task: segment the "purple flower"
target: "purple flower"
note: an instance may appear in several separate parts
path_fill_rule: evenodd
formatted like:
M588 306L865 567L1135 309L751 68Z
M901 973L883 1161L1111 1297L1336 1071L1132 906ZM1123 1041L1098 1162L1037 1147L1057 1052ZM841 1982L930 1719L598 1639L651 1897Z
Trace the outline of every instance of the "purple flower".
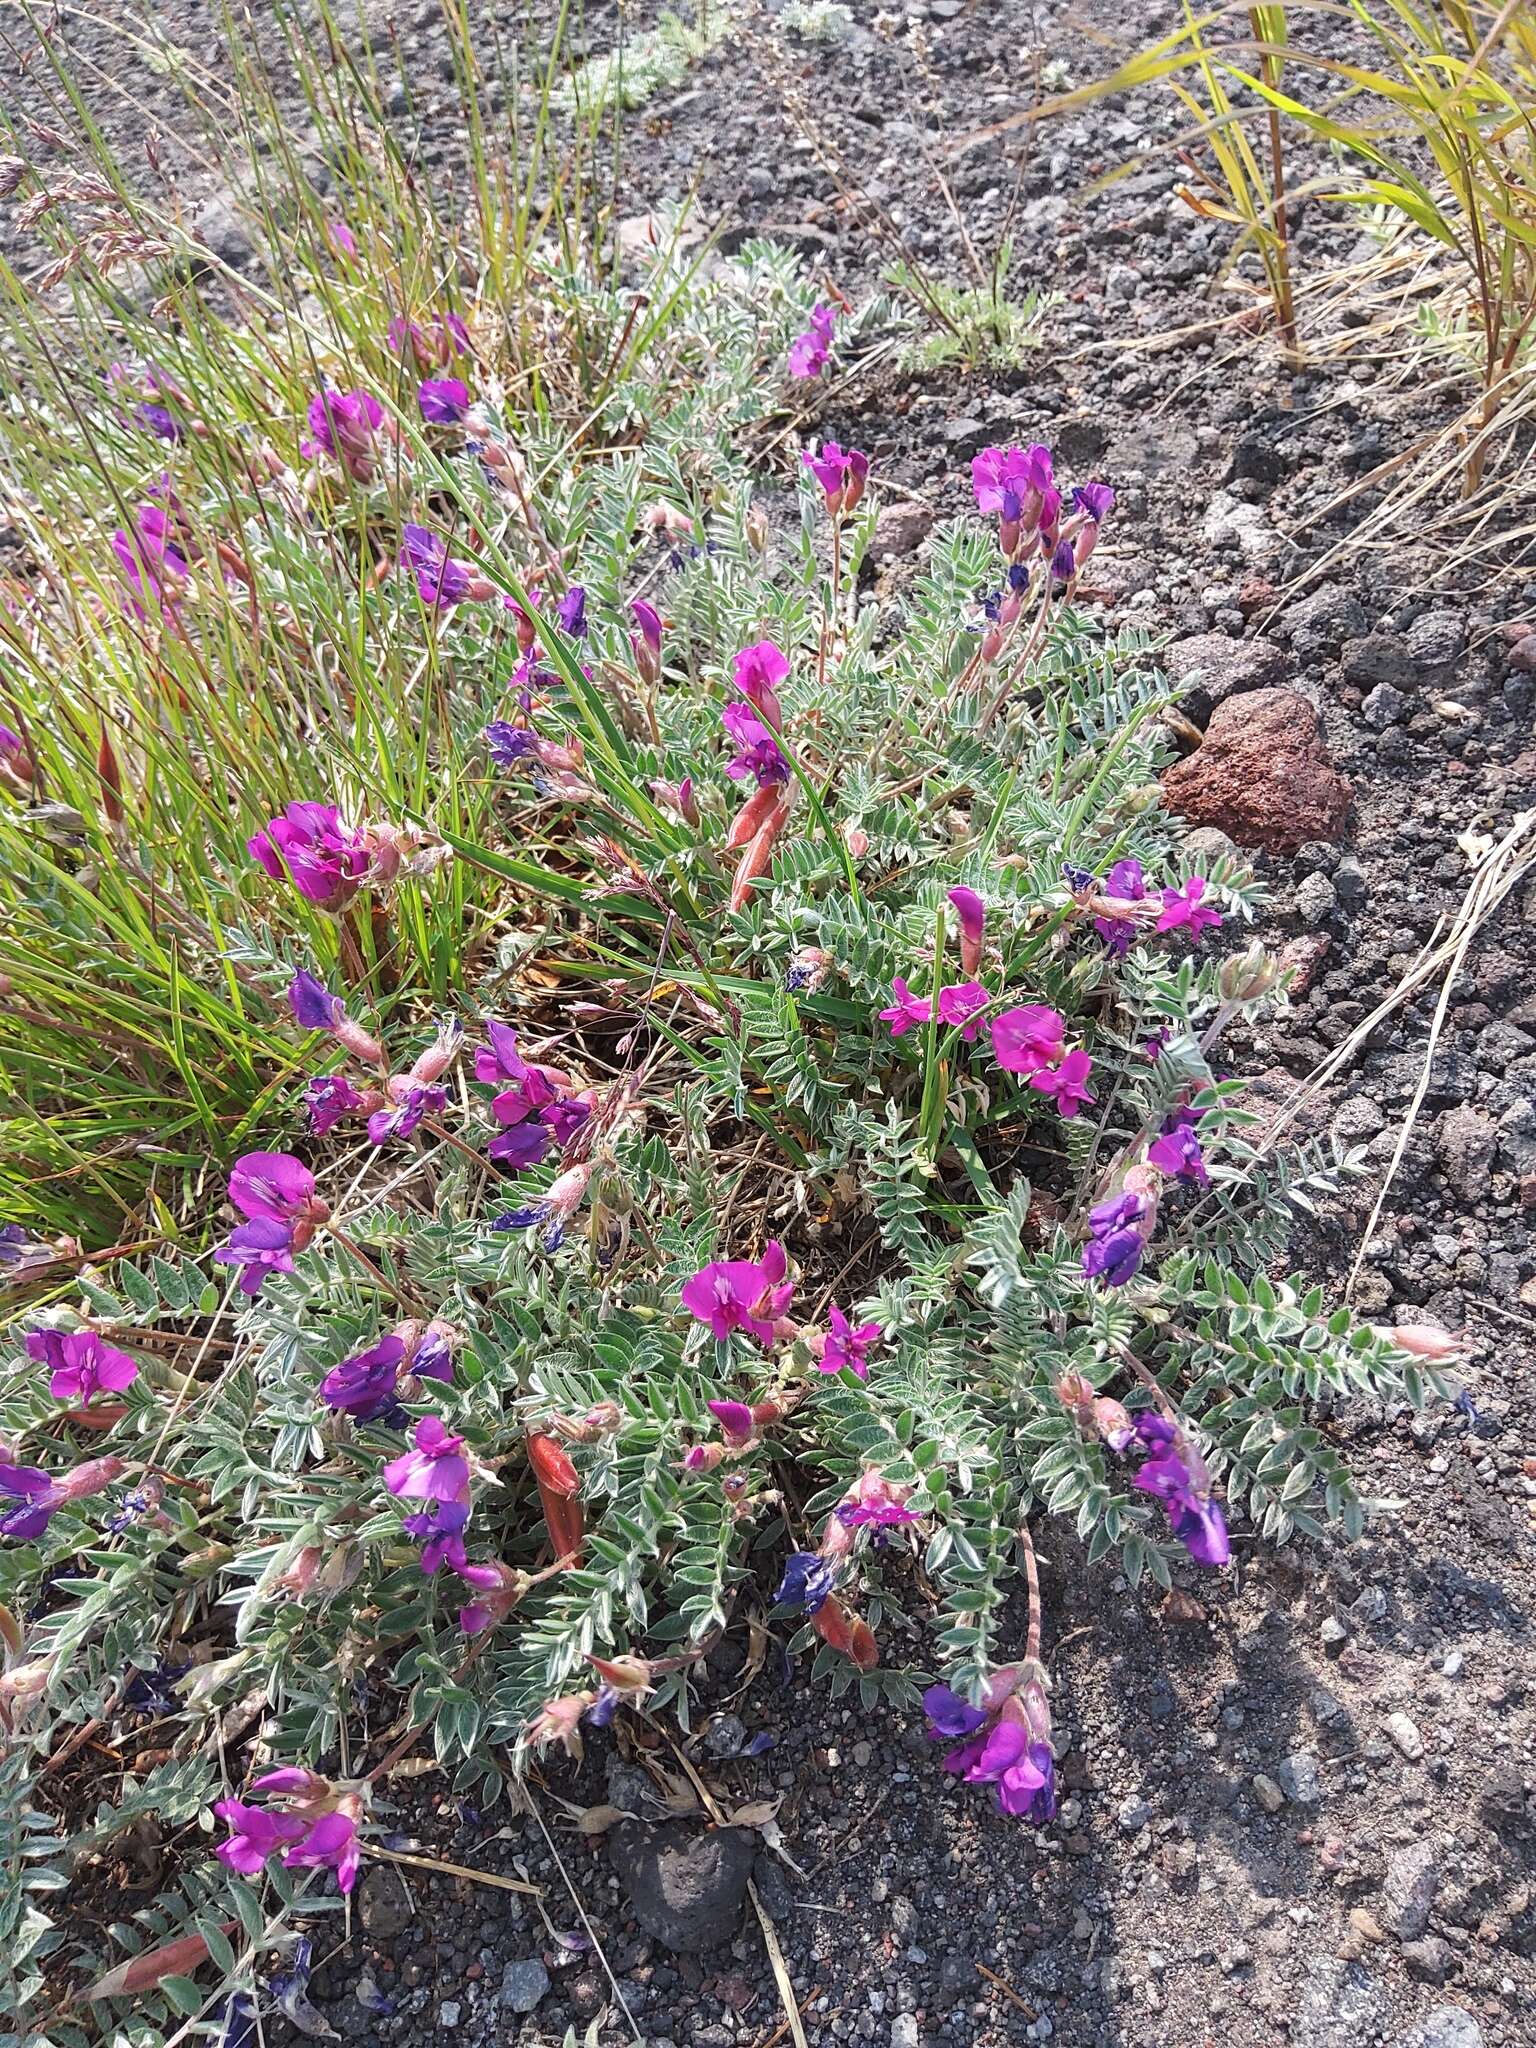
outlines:
M429 1324L410 1363L410 1370L418 1379L429 1378L451 1385L454 1374L452 1334L446 1326Z
M990 1028L994 1056L1001 1067L1010 1072L1031 1076L1061 1057L1065 1021L1059 1012L1042 1005L1023 1005L1004 1011L992 1020Z
M1150 1452L1131 1484L1163 1501L1174 1536L1184 1544L1194 1562L1221 1568L1230 1560L1230 1541L1221 1508L1211 1497L1209 1478L1200 1455L1181 1429L1161 1415L1146 1411L1135 1418L1136 1436Z
M985 1725L988 1717L985 1711L968 1703L947 1686L940 1684L927 1689L922 1696L922 1703L930 1725L930 1739L955 1741L969 1736Z
M850 1368L861 1380L868 1378L869 1366L867 1354L883 1337L883 1327L874 1321L853 1328L846 1314L834 1303L828 1310L828 1329L818 1360L819 1370L828 1374Z
M345 1118L358 1114L367 1106L368 1099L345 1074L311 1077L306 1084L305 1105L311 1131L318 1136L326 1134Z
M515 1172L540 1164L550 1152L554 1134L545 1122L536 1117L518 1123L494 1136L487 1146L488 1157Z
M1057 542L1051 557L1051 574L1054 579L1061 582L1070 581L1077 571L1077 561L1072 543L1064 538Z
M468 329L462 317L453 313L434 313L425 329L413 319L397 315L388 325L387 337L390 348L400 355L411 355L419 368L444 367L454 356L470 353Z
M722 723L739 750L726 764L726 773L737 781L753 775L759 787L788 783L791 769L774 733L745 703L733 703L721 710Z
M423 421L432 425L457 425L463 423L471 404L467 386L459 379L424 379L418 386L418 400Z
M640 599L632 602L630 609L639 633L640 640L655 655L659 656L662 640L663 622L657 609L646 600Z
M462 1454L463 1439L448 1432L440 1419L431 1415L420 1418L414 1427L414 1448L384 1466L383 1479L388 1492L398 1497L440 1502L459 1501L468 1496L469 1462Z
M589 1119L592 1113L592 1103L572 1095L553 1102L542 1112L542 1120L552 1133L556 1142L562 1150L568 1147L576 1133Z
M790 376L797 379L808 379L819 375L828 364L836 312L832 307L817 302L810 313L808 327L791 343L788 353L787 366Z
M0 1513L0 1535L20 1541L32 1540L44 1533L53 1514L65 1499L48 1473L39 1468L18 1465L0 1457L0 1496L21 1503Z
M288 1225L260 1217L232 1231L226 1245L214 1251L214 1262L240 1267L240 1290L253 1297L270 1274L294 1272L292 1231Z
M212 1812L230 1828L230 1836L216 1850L217 1857L230 1869L242 1875L254 1877L261 1872L268 1858L278 1849L295 1843L304 1835L307 1823L296 1815L279 1814L234 1798L216 1802Z
M247 851L274 880L288 879L305 899L331 911L343 907L354 895L371 868L372 856L364 833L342 822L337 806L303 801L288 804L281 817L273 818L247 841Z
M326 1406L360 1420L369 1420L395 1405L400 1363L405 1357L405 1345L398 1336L386 1336L371 1348L348 1358L329 1372L321 1382L320 1395Z
M1155 1216L1155 1208L1145 1196L1128 1189L1095 1205L1089 1212L1090 1239L1082 1253L1082 1268L1087 1277L1100 1279L1108 1286L1121 1286L1130 1280L1138 1269Z
M424 1541L420 1563L423 1574L433 1577L444 1563L460 1575L468 1564L461 1534L468 1522L470 1510L467 1501L450 1500L433 1503L422 1511L405 1518L403 1528L409 1534Z
M776 686L790 674L790 661L773 641L763 640L740 650L733 660L733 679L736 689L750 704L761 720L776 731L782 730L784 720Z
M956 912L960 930L961 969L969 975L974 975L981 964L985 930L985 902L974 889L961 885L948 890L948 900Z
M105 1344L94 1331L84 1330L66 1333L48 1329L29 1332L25 1341L28 1356L51 1367L50 1392L55 1399L73 1401L87 1407L102 1391L121 1392L138 1377L138 1365L129 1355Z
M810 1616L816 1613L833 1592L838 1574L837 1564L813 1552L794 1552L788 1559L774 1597L777 1604L791 1608Z
M297 1023L305 1029L330 1031L345 1010L341 999L331 994L315 976L302 969L296 972L288 992L291 1009Z
M1201 902L1207 884L1202 876L1191 876L1178 889L1164 888L1162 894L1163 909L1157 919L1156 930L1166 932L1180 926L1188 926L1192 937L1198 939L1205 926L1219 926L1223 921L1222 915Z
M1166 1121L1161 1134L1149 1145L1146 1156L1149 1163L1170 1176L1186 1180L1199 1188L1210 1186L1210 1177L1205 1164L1200 1141L1192 1124L1175 1119Z
M449 556L445 542L423 526L406 522L401 531L400 566L414 576L421 601L429 607L453 607L475 595L478 581L473 565Z
M1033 1073L1027 1082L1030 1088L1053 1096L1059 1114L1065 1119L1073 1119L1084 1105L1093 1103L1097 1099L1085 1086L1092 1066L1091 1057L1082 1049L1075 1049L1065 1055L1055 1068Z
M376 437L384 421L383 409L378 400L364 390L342 393L328 387L310 400L307 417L311 435L300 443L301 452L313 460L326 455L337 461L355 481L366 483L372 480L377 449Z
M681 1291L681 1305L709 1328L717 1340L724 1340L734 1329L753 1335L767 1349L774 1340L774 1323L786 1313L794 1289L786 1280L787 1259L781 1242L769 1242L761 1261L717 1261L705 1266L687 1281Z
M486 741L491 758L497 766L510 767L536 753L538 744L536 735L527 727L514 725L508 721L496 720L486 725L482 735Z
M974 1042L979 1032L981 1017L992 1000L991 992L976 980L941 988L938 1000L938 1013L944 1024L959 1029L962 1040L967 1043Z
M1107 517L1115 502L1115 491L1109 486L1101 482L1091 482L1074 488L1072 495L1073 505L1090 523L1099 524Z
M349 1894L355 1884L360 1863L360 1850L355 1820L342 1812L331 1812L314 1821L300 1841L286 1851L282 1859L285 1868L331 1868L335 1870L339 1889L344 1895Z
M368 1119L367 1128L370 1143L378 1147L394 1139L405 1139L413 1134L425 1116L439 1114L446 1104L446 1089L440 1085L400 1085L392 1082L391 1086L395 1091L391 1103L371 1114Z
M584 587L578 584L572 584L557 604L555 613L558 624L567 635L574 638L584 638L587 632L586 613L586 593Z
M898 1038L910 1030L927 1023L932 1015L932 1000L913 997L905 977L897 976L892 981L892 992L896 999L894 1004L878 1013L880 1021L888 1023L892 1038Z
M1105 881L1105 894L1118 901L1140 902L1147 896L1142 865L1135 857L1127 857L1111 866ZM1134 920L1111 916L1097 916L1094 927L1114 957L1121 957L1128 951L1137 929Z

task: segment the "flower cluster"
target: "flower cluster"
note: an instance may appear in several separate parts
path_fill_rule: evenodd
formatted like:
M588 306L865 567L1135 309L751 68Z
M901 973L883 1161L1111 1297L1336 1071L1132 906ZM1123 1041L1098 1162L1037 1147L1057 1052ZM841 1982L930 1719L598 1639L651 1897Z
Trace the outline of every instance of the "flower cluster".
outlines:
M453 1382L453 1332L447 1324L435 1318L425 1323L418 1320L405 1321L370 1347L347 1358L327 1373L320 1386L320 1397L329 1408L359 1421L379 1420L391 1427L403 1428L406 1420L401 1401L421 1395L420 1381Z
M1000 1812L1043 1824L1056 1817L1055 1759L1051 1739L1051 1720L1044 1673L1028 1659L1024 1664L997 1670L984 1687L981 1706L970 1705L946 1685L931 1686L922 1697L930 1728L930 1739L954 1742L942 1761L945 1770L967 1782L993 1785Z
M595 1090L579 1090L569 1075L557 1067L526 1060L519 1050L516 1030L495 1020L487 1020L488 1043L476 1050L474 1068L477 1080L496 1089L490 1107L500 1129L487 1148L496 1163L517 1171L540 1164L552 1150L565 1151L590 1118L596 1103Z

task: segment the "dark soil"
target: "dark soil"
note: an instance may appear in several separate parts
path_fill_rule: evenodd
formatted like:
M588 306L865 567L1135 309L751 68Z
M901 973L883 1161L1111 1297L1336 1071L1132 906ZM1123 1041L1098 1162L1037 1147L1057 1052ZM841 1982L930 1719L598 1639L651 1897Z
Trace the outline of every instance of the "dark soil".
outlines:
M1036 1834L943 1777L915 1720L854 1713L772 1669L741 1689L734 1641L710 1659L693 1754L723 1809L773 1797L788 1863L762 1851L757 1876L813 2043L1062 2042L1077 2047L1508 2048L1536 2037L1536 1665L1532 1657L1536 1491L1531 1334L1536 1326L1536 901L1527 885L1482 932L1457 983L1426 1098L1353 1296L1381 1322L1431 1317L1468 1334L1468 1412L1338 1412L1328 1426L1383 1510L1356 1547L1241 1545L1229 1574L1186 1574L1198 1619L1085 1568L1068 1531L1045 1533L1046 1640L1068 1793L1058 1825ZM953 199L983 250L1001 229L1016 184L1017 280L1063 293L1036 351L996 372L858 375L821 396L814 428L869 450L887 497L960 509L970 454L989 441L1045 440L1121 494L1097 567L1109 614L1171 635L1265 636L1280 650L1268 668L1317 706L1335 764L1357 791L1348 840L1255 859L1274 895L1264 937L1293 944L1308 973L1294 1009L1239 1052L1274 1101L1355 1030L1465 891L1469 828L1499 837L1536 785L1532 677L1509 667L1501 622L1536 615L1536 582L1412 548L1343 554L1296 594L1373 498L1319 521L1338 490L1449 417L1465 395L1377 351L1287 375L1268 336L1231 323L1251 302L1218 288L1230 231L1177 204L1171 103L1149 96L1052 122L1026 162L1010 136L947 163ZM890 255L874 225L882 212L922 263L962 278L961 234L928 166L948 140L1027 105L1035 52L1088 79L1107 61L1086 30L1150 40L1174 25L1173 7L912 0L886 35L860 0L854 30L835 46L806 45L761 13L630 124L623 212L636 215L698 189L701 211L794 240L852 300L873 287ZM402 1817L427 1854L541 1883L544 1919L523 1896L413 1872L408 1902L369 1875L351 1940L327 1957L312 1989L338 2033L356 2039L556 2042L606 2009L598 2041L631 2039L607 1972L656 2048L777 2042L782 2010L756 1922L717 1952L675 1955L636 1930L602 1847L572 1831L562 1801L646 1806L631 1765L650 1734L635 1720L592 1738L584 1767L546 1763L534 1793L539 1817L457 1816L429 1802ZM1366 1148L1376 1171L1305 1233L1303 1267L1341 1289L1424 1061L1434 988L1374 1030L1317 1118ZM399 17L424 163L450 165L454 143L435 5ZM126 138L143 122L106 92L113 50L102 29L70 19L61 33L100 60L101 118ZM1350 250L1356 232L1303 205L1297 251L1304 271ZM507 1966L539 1959L551 1984L527 2017L502 2002ZM210 9L182 3L157 10L175 40L206 47ZM379 2018L354 1996L365 1964L397 2009ZM592 48L612 42L614 8L589 6ZM1095 175L1131 159L1133 175L1092 196ZM555 1942L586 1919L601 1953ZM751 1761L731 1753L765 1730L776 1744ZM522 8L486 5L479 15L516 29ZM786 92L812 133L784 119Z

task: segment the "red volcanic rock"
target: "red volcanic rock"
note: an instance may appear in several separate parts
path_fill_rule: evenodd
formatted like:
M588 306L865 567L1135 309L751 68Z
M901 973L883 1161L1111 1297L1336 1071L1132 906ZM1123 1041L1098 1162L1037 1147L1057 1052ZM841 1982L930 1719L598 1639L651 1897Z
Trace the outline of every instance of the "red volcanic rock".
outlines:
M1333 766L1313 708L1302 696L1282 688L1265 688L1232 697L1215 707L1201 748L1163 773L1163 790L1169 807L1195 825L1215 826L1240 845L1280 853L1292 852L1306 842L1333 841L1342 837L1353 791Z

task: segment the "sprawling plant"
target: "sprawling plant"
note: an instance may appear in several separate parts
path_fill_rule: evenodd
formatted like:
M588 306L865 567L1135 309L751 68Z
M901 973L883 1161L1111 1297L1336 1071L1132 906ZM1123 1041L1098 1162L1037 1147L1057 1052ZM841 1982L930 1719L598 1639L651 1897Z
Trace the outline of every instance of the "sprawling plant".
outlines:
M793 501L773 515L747 468L698 428L540 471L511 431L477 351L478 317L418 304L395 327L419 418L325 362L258 522L225 498L195 502L157 410L208 419L195 391L143 375L166 474L124 517L100 630L193 673L215 660L230 553L263 616L295 616L321 576L336 642L388 645L402 680L330 727L317 720L276 807L257 788L224 791L252 914L224 942L279 1053L280 1142L236 1158L226 1192L238 1219L208 1256L119 1260L19 1319L4 1387L0 1587L11 1615L7 1710L17 1738L40 1748L150 1696L179 1733L125 1811L216 1812L228 1833L189 1907L209 1954L231 1889L266 1871L282 1914L319 1869L354 1882L384 1728L429 1742L461 1791L494 1792L500 1757L563 1742L645 1700L687 1716L690 1667L719 1633L759 1606L832 1686L900 1701L916 1690L908 1659L882 1663L881 1630L894 1605L936 1607L928 1708L952 1768L1038 1821L1055 1811L1038 1602L1022 1659L998 1630L1031 1515L1070 1516L1089 1555L1168 1585L1176 1556L1225 1565L1232 1521L1270 1538L1360 1524L1363 1508L1308 1399L1423 1392L1412 1353L1269 1274L1292 1210L1349 1162L1271 1143L1213 1058L1225 1030L1273 996L1275 963L1224 941L1258 897L1233 864L1191 873L1156 786L1169 692L1141 635L1102 633L1083 605L1113 491L1090 481L1065 496L1045 448L985 450L973 467L979 518L948 524L901 602L858 602L876 507L868 459L831 441L804 451ZM443 986L392 991L390 968L446 898L477 920ZM766 255L704 300L721 338L765 300L781 305L780 350L806 313ZM261 1770L242 1794L211 1730L245 1700L261 1702ZM840 343L822 305L792 347L804 383ZM122 761L103 779L120 823L142 799ZM172 1964L165 1996L194 2010L199 1990ZM706 377L694 408L732 408ZM263 1908L233 1909L260 1944Z

